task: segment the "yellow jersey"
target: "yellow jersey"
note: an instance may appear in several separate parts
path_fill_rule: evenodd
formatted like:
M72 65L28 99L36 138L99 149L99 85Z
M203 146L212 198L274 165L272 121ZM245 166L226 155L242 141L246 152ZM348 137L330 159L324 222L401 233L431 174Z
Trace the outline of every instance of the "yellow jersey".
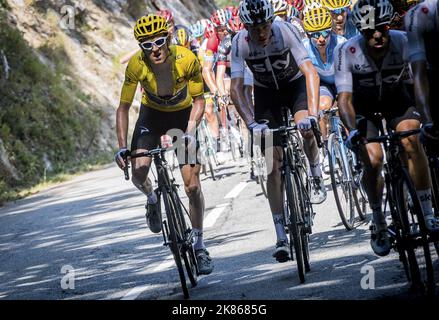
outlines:
M131 58L128 64L125 74L125 80L122 89L120 102L131 104L134 98L137 86L139 82L144 90L142 97L142 105L164 112L175 112L192 106L192 99L204 94L204 88L200 64L197 58L190 50L180 46L174 45L170 45L170 55L167 59L172 59L172 72L174 84L174 91L172 96L161 97L157 95L157 85L156 78L151 69L145 61L143 51L141 51Z

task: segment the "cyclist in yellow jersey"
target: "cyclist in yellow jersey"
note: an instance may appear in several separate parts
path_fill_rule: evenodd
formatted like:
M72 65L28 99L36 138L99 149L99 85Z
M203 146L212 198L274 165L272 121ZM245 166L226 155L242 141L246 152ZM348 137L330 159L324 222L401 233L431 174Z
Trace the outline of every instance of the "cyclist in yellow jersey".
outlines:
M189 208L192 225L195 236L194 248L196 253L200 274L210 274L213 269L213 264L203 241L203 218L205 205L200 183L200 165L196 163L195 148L196 143L195 130L203 115L205 106L203 83L200 64L193 53L189 50L180 46L170 45L170 36L165 18L152 14L139 19L134 30L134 35L142 50L130 59L125 75L125 79L122 90L120 104L117 110L117 134L120 149L116 155L116 162L122 170L125 166L122 156L127 151L127 138L129 118L129 112L136 90L138 82L143 87L143 94L139 117L135 127L131 144L131 153L134 154L157 148L160 142L160 137L166 134L177 139L175 145L185 141L188 145L188 152L177 152L186 193L189 199ZM146 157L131 159L133 184L147 196L147 222L151 231L157 233L161 231L161 214L158 207L159 202L153 190L148 174L152 158ZM187 151L179 147L177 151Z

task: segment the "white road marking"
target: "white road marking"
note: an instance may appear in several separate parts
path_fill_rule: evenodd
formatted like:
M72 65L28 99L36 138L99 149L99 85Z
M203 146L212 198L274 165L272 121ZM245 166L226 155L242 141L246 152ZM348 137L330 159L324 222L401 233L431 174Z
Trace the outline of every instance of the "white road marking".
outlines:
M210 211L210 212L204 220L203 226L205 227L203 228L209 228L213 226L219 217L227 207L228 205L228 203L225 204L217 205L214 209Z
M212 227L220 216L229 205L229 203L224 203L217 206L209 212L204 220L204 228L208 228ZM140 294L148 289L152 285L144 285L133 288L120 300L135 300ZM237 197L245 188L249 184L246 182L241 182L233 188L225 197L224 199L233 199ZM153 273L162 271L171 267L175 264L175 262L172 255L169 255L164 261L153 269Z
M248 184L248 182L241 182L233 188L225 197L225 199L231 199L236 198L239 194L239 193L243 191L244 189Z
M144 286L139 286L132 289L120 300L135 300L139 295L150 287L150 285L142 285Z

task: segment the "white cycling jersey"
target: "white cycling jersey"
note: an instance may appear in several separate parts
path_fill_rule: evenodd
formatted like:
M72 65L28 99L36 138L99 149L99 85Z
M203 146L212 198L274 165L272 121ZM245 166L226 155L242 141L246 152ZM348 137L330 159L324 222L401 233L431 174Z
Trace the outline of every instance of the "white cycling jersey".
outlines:
M408 54L410 62L421 61L428 61L430 69L434 69L439 70L439 65L438 61L439 57L439 0L428 0L412 8L405 16L405 23L409 44L409 52Z
M231 78L244 78L245 68L246 63L254 75L254 84L261 87L279 89L287 86L289 82L300 78L302 74L299 69L299 66L306 61L311 61L306 50L302 43L298 30L293 25L286 22L277 21L272 23L272 33L271 38L267 46L263 47L251 40L247 30L242 30L233 38L232 47Z
M354 92L363 96L376 98L381 101L382 96L391 93L398 92L403 81L407 78L408 67L407 51L408 47L406 33L402 31L389 30L389 49L383 61L381 68L378 68L375 63L367 54L365 39L362 35L358 35L337 46L334 51L335 75L335 83L337 88L337 92Z

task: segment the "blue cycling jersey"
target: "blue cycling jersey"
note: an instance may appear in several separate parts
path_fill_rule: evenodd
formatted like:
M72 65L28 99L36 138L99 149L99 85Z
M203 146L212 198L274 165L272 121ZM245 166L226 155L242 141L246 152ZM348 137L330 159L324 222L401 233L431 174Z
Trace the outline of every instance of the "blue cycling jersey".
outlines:
M321 81L330 84L335 84L334 58L333 54L334 50L337 45L346 41L346 39L342 36L336 35L335 33L331 33L329 40L329 43L326 48L326 53L327 59L326 63L323 62L319 52L317 48L312 44L312 40L307 38L302 40L303 43L313 64L316 68L320 77Z

